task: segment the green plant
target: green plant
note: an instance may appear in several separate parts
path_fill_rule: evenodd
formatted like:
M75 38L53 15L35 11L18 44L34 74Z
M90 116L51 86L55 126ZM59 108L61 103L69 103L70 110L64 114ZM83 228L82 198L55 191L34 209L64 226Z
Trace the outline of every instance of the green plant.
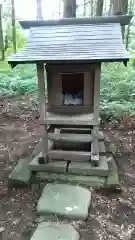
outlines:
M101 94L100 92L101 100L101 113L106 115L107 117L119 119L126 113L130 114L134 114L135 112L135 106L134 102L135 98L135 69L131 61L128 64L127 68L122 64L124 63L119 63L103 64L102 68L101 87Z

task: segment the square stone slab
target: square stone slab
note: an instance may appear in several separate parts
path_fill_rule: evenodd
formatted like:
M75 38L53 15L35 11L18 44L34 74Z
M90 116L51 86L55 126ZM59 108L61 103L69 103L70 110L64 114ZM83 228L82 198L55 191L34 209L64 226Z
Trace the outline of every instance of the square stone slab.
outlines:
M91 192L83 187L70 185L68 184L54 184L50 183L45 186L45 187L42 194L37 206L37 211L39 215L53 214L59 216L61 216L74 219L75 220L85 220L88 216L88 212L91 202Z
M39 224L36 230L31 239L32 240L65 240L79 240L80 238L78 233L74 228L73 226L69 224L65 224L52 222L43 222Z

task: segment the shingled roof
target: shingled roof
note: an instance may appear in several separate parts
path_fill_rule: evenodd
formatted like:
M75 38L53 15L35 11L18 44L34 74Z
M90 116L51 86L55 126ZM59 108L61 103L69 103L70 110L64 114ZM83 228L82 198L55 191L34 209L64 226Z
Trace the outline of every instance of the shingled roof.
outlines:
M13 55L8 59L9 63L16 65L16 64L21 63L28 63L30 62L35 63L39 61L42 61L46 63L59 63L80 62L98 62L123 61L128 62L129 57L122 40L121 28L121 24L116 17L112 18L108 18L102 17L100 22L98 17L95 21L91 20L90 19L86 21L86 19L76 20L71 19L62 21L24 21L21 23L24 28L30 28L30 35L27 43L25 48L17 53Z

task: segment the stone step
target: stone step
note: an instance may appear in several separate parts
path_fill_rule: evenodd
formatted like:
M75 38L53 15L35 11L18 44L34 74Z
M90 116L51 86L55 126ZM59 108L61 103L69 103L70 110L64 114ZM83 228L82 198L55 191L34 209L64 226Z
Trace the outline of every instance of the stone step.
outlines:
M36 230L31 238L31 240L59 240L57 239L62 240L79 240L80 238L79 234L72 225L68 224L61 223L55 222L43 222L39 224Z
M104 187L105 185L105 181L106 177L92 176L84 176L80 175L66 174L54 173L46 172L38 172L32 179L32 183L36 183L46 182L44 183L52 182L69 183L76 185L77 184L79 185L91 187L95 189L99 189Z
M109 172L108 167L107 160L105 156L100 156L99 166L96 167L92 166L90 162L73 162L69 163L65 161L58 161L60 160L55 161L51 161L47 163L43 164L39 164L38 162L38 158L39 156L38 154L29 164L29 169L34 172L41 172L60 173L66 173L78 175L89 176L99 176L103 177L108 176Z
M84 186L89 186L94 188L95 189L103 188L110 189L120 189L121 187L119 180L118 171L117 166L113 157L111 153L107 158L107 162L109 170L109 173L107 177L91 176L79 175L68 173L60 173L42 172L36 172L38 173L34 176L33 176L32 180L37 183L44 182L50 182L55 181L59 182L66 183L78 184ZM79 170L77 169L79 172L80 170L79 168Z
M38 214L43 215L52 215L61 216L65 218L77 220L86 220L88 216L88 212L90 207L91 201L91 192L85 188L79 186L75 186L68 184L56 184L50 183L45 186L36 208Z

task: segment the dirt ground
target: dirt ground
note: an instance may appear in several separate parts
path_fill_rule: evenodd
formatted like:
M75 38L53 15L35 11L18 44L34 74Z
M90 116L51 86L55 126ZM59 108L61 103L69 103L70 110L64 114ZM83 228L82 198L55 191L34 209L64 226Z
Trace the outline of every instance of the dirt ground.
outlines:
M27 97L18 98L2 101L0 101L0 239L5 240L29 240L31 233L37 224L37 219L35 211L35 207L40 194L35 194L31 188L19 189L8 189L7 181L9 173L11 172L20 157L28 156L32 151L39 138L40 134L38 118L39 116L37 108L27 95ZM105 134L109 135L118 148L118 153L116 157L116 160L119 167L120 179L122 187L122 193L117 193L93 192L92 206L90 212L88 220L85 223L80 221L76 222L72 222L75 227L79 229L83 240L89 240L91 239L96 240L130 240L135 239L135 160L135 131L121 128L117 129L113 129L111 125L107 124L104 130Z

